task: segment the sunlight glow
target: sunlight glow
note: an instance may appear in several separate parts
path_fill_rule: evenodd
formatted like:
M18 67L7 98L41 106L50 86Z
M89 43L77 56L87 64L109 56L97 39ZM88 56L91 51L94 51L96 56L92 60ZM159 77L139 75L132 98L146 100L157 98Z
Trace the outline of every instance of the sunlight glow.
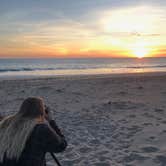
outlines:
M135 50L133 50L133 54L138 58L142 58L147 56L146 55L148 54L148 51L144 48L135 48Z
M156 15L153 14L153 9L149 7L145 6L141 6L139 7L132 8L128 8L112 11L107 11L103 14L106 15L102 18L101 19L101 25L102 23L105 30L105 31L114 33L118 31L119 33L119 35L124 35L123 32L128 33L128 35L132 35L133 34L137 35L137 33L153 33L154 29L153 28L154 22L156 19ZM117 32L116 35L118 34Z
M144 41L140 41L142 40L138 41L130 47L130 48L132 52L133 56L139 58L148 57L150 53L150 51L148 47L149 45L148 46L149 43Z

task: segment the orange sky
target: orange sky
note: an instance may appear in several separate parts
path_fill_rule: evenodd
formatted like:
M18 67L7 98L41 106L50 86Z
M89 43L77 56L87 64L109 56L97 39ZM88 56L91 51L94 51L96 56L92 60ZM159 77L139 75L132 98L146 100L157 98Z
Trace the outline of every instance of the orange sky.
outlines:
M24 20L20 19L21 10L14 13L7 13L2 20L3 25L0 30L1 39L0 40L0 57L68 57L66 58L73 57L160 57L158 56L166 57L166 36L165 32L166 26L166 12L165 8L161 6L145 5L137 5L135 6L121 6L117 8L109 9L109 8L98 10L94 10L88 11L84 17L82 16L80 20L73 18L62 17L57 21L47 19L34 22L32 19ZM28 12L23 14L26 16Z

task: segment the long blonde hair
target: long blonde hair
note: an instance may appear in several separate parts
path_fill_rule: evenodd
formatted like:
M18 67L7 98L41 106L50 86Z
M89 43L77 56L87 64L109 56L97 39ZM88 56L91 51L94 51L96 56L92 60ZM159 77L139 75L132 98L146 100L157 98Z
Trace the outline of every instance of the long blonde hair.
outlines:
M25 99L21 106L19 111L15 114L4 119L0 122L0 162L3 162L4 156L9 159L14 159L18 160L25 147L27 140L37 123L36 118L40 116L44 116L44 107L43 100L40 98L32 97Z

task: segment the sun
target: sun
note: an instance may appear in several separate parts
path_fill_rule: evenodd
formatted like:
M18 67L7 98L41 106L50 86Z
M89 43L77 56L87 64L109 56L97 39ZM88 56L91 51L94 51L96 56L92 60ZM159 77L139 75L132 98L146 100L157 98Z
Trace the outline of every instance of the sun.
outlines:
M148 52L149 51L144 48L135 48L133 51L134 56L136 56L138 58L142 58L147 56Z

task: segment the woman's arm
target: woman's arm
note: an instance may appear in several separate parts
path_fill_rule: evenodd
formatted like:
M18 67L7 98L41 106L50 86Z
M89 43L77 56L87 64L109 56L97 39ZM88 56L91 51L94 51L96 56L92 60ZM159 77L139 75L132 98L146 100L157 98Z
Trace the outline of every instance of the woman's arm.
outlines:
M50 126L54 129L59 136L64 137L64 136L56 123L55 120L50 120L49 122Z
M50 136L48 137L51 138L51 136L54 140L53 136L54 138L56 134L56 136L58 140L56 141L60 143L60 145L57 149L56 147L57 151L57 152L61 152L62 151L66 148L67 144L67 143L64 136L59 128L56 123L54 119L53 121L53 116L52 116L53 114L51 110L48 106L45 106L45 118L48 122L49 126L49 133L46 133ZM52 147L48 145L49 149L50 149L54 148ZM53 141L50 139L49 142Z
M56 153L61 152L65 150L67 146L67 143L64 137L65 136L61 136L58 134L56 132L49 124L44 124L42 128L43 128L42 131L42 136L45 148L45 151L48 152L52 152Z

